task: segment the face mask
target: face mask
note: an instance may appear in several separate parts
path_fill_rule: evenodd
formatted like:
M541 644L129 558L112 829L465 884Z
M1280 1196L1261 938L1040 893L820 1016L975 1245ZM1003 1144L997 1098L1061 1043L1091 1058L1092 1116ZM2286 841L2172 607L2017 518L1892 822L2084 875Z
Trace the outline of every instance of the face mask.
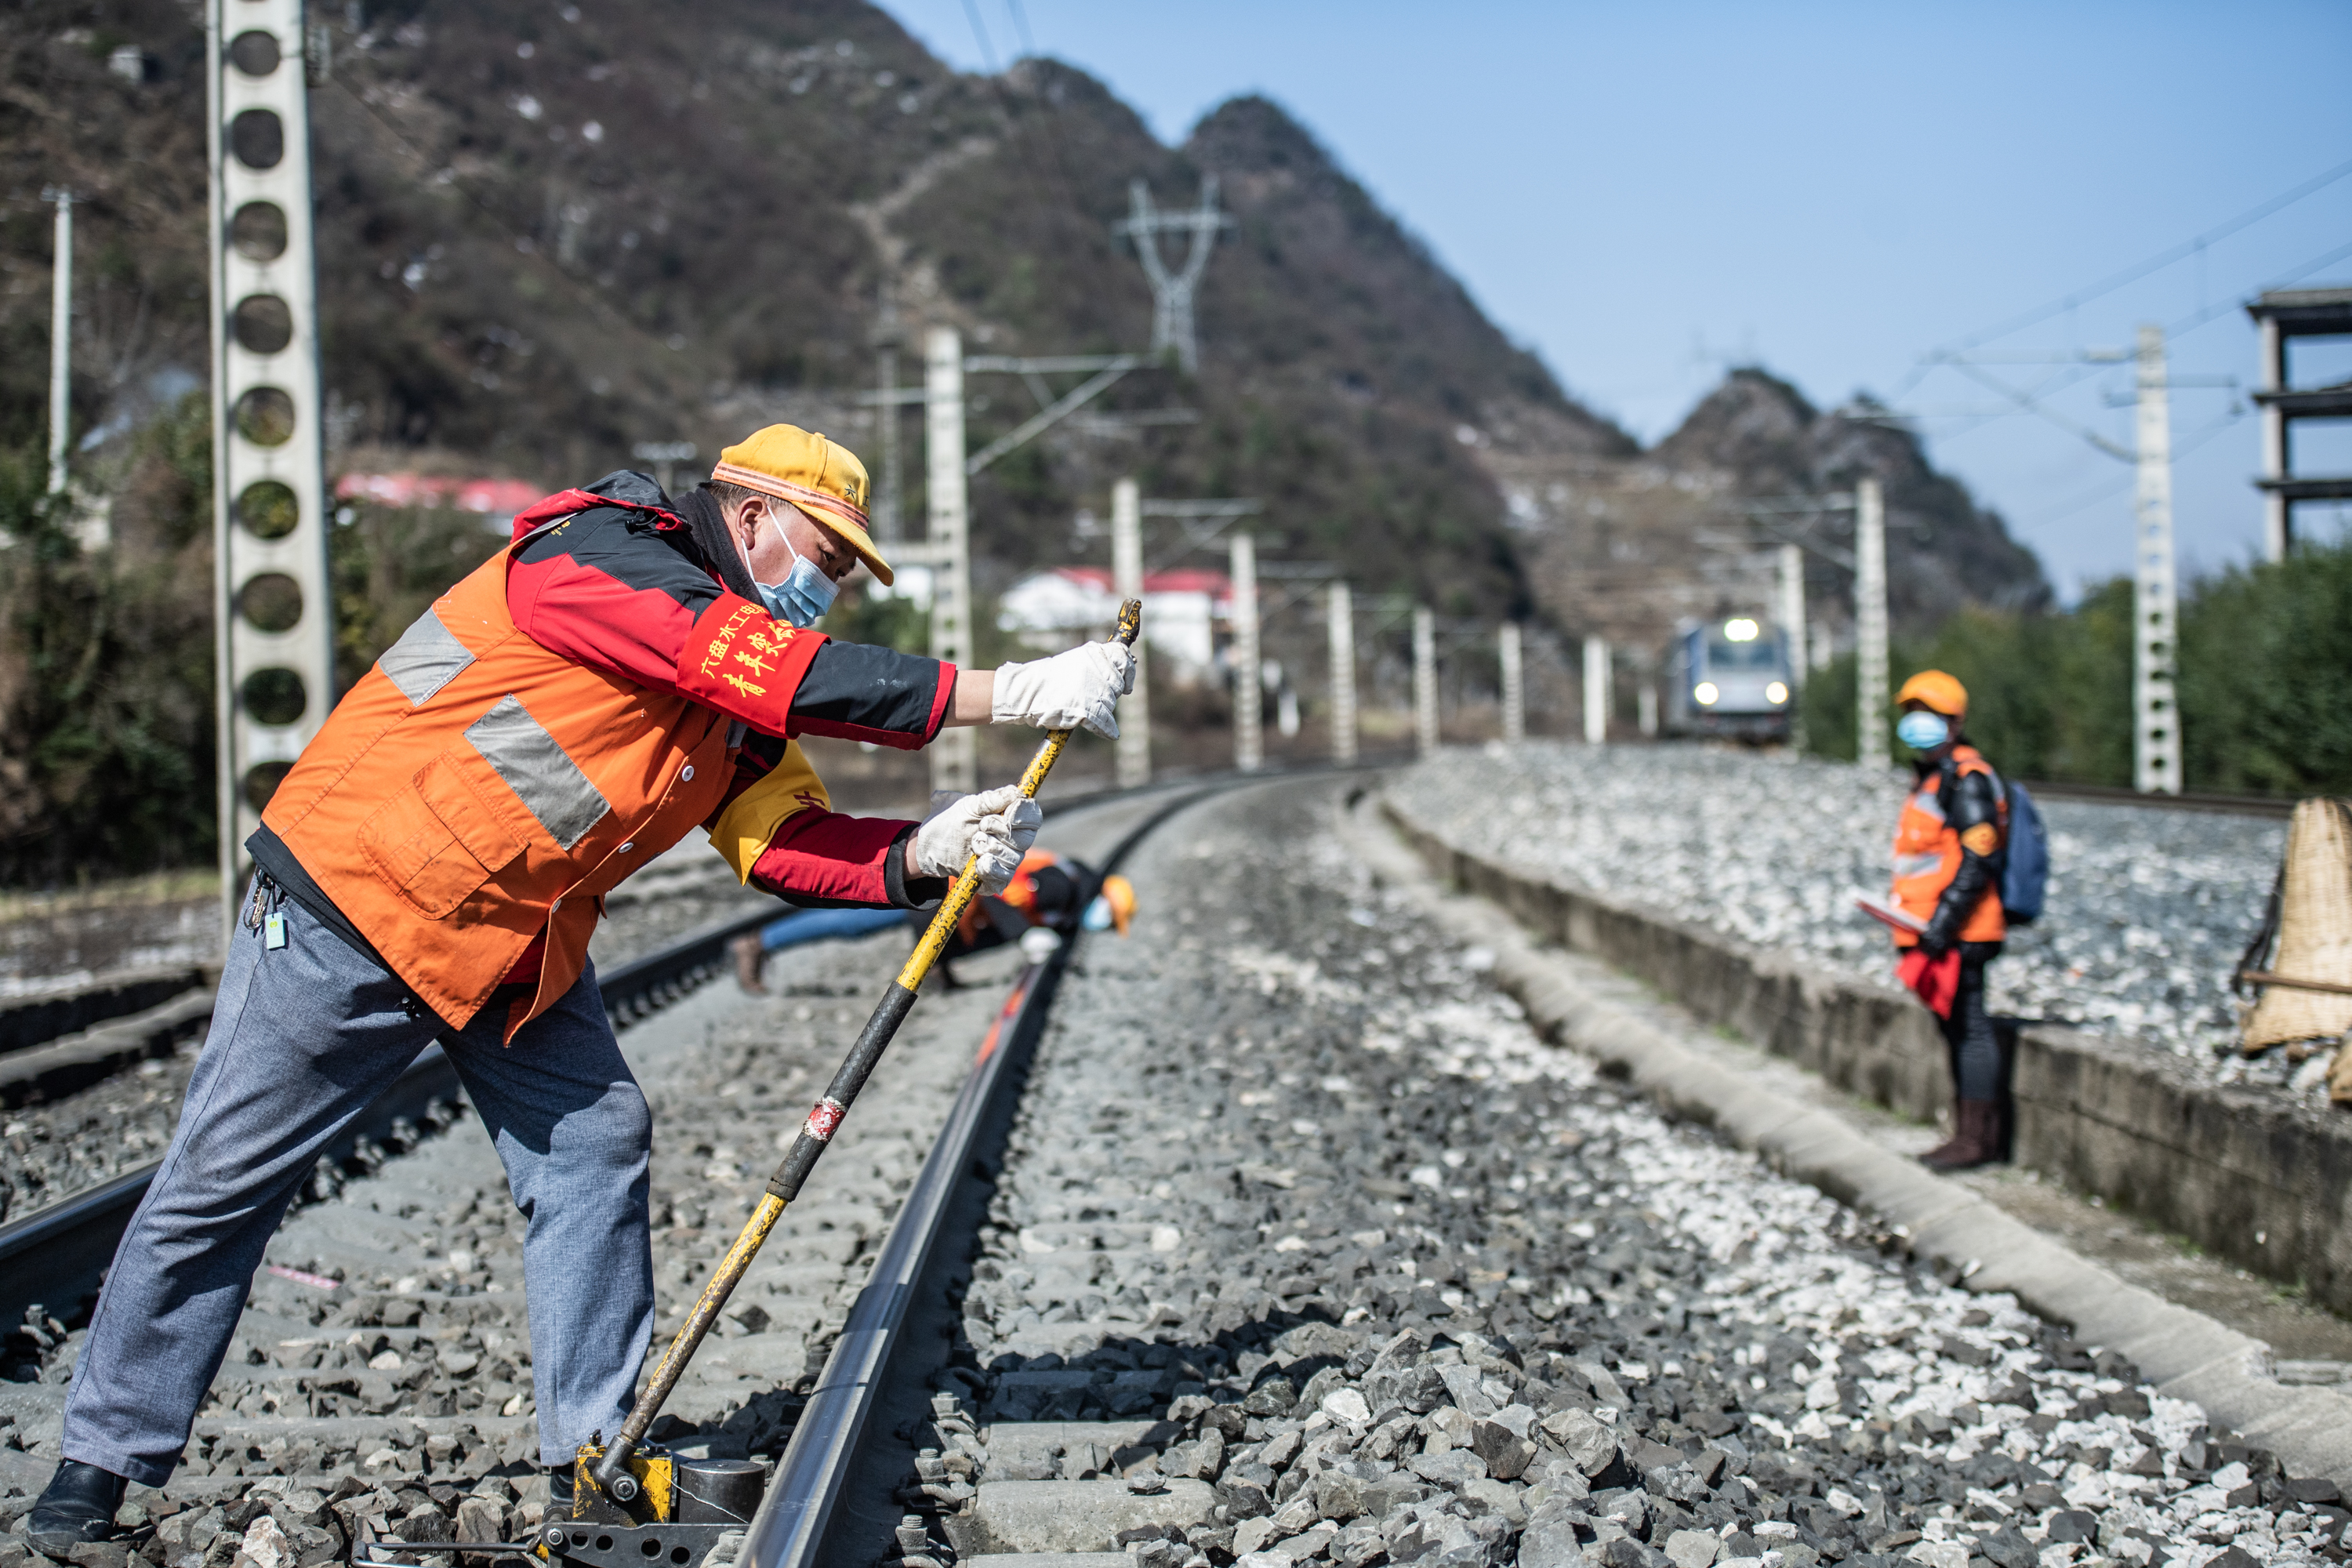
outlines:
M827 612L837 595L837 585L812 563L793 552L793 566L782 584L754 583L770 615L800 629L811 626ZM772 515L768 520L783 535Z
M1896 735L1906 745L1917 752L1928 752L1942 744L1950 737L1950 727L1943 716L1928 711L1916 710L1903 715L1896 726Z

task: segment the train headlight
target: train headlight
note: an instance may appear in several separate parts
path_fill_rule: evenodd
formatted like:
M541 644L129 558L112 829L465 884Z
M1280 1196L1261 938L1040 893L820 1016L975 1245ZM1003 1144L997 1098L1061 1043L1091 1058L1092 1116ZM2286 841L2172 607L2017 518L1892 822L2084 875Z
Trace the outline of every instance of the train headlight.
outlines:
M1727 640L1735 643L1743 643L1756 640L1759 635L1760 627L1755 619L1745 617L1737 617L1725 622L1724 636Z
M1717 685L1710 681L1700 681L1693 689L1693 695L1696 701L1704 706L1712 706L1719 700L1720 692Z
M1771 704L1779 705L1786 703L1790 694L1788 687L1783 683L1778 680L1769 683L1765 689L1766 698Z

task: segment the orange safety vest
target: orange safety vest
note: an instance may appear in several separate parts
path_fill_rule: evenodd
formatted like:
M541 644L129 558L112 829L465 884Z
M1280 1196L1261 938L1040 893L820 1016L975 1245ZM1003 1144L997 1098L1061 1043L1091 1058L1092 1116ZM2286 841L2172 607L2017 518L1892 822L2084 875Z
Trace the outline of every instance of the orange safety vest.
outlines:
M1943 892L1957 874L1963 856L1958 834L1948 824L1938 795L1942 774L1940 768L1922 780L1907 796L1899 817L1893 847L1893 900L1907 912L1925 922L1932 920ZM1963 922L1956 939L1964 942L1997 942L2004 940L2006 928L1997 876L1990 879L1982 896ZM1999 814L2000 842L2006 842L2006 794L1996 773L1974 748L1960 743L1951 752L1953 776L1979 772L1992 777ZM1897 947L1913 947L1918 939L1909 932L1896 932Z
M454 1027L467 1026L535 940L545 938L536 994L509 1006L504 1038L562 997L579 979L604 894L712 816L730 784L733 721L680 692L652 689L551 653L516 626L508 606L507 570L518 540L438 598L340 702L270 799L261 819L417 997ZM708 663L755 644L777 679L795 686L823 637L803 636L727 594L698 622L688 653L709 642ZM795 745L774 773L791 784L730 805L723 830L739 816L772 818L825 800Z

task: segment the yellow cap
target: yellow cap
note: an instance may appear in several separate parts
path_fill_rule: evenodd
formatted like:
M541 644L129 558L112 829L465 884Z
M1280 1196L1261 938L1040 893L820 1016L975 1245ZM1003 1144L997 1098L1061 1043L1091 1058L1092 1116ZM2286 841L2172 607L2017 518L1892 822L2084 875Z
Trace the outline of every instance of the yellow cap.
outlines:
M1964 716L1968 703L1968 694L1964 686L1955 678L1942 670L1929 669L1916 673L1906 681L1896 695L1896 706L1911 700L1918 700L1930 710L1950 719L1957 720Z
M883 585L892 584L894 574L871 540L866 509L869 479L862 462L852 452L824 436L779 423L760 430L742 442L724 449L711 473L712 481L737 485L791 503L848 542Z

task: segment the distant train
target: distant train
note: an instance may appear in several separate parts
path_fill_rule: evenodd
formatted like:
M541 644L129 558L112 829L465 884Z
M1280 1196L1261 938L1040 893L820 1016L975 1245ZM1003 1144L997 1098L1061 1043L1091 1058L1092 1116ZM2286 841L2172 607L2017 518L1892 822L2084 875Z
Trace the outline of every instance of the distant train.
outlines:
M1794 694L1787 639L1780 630L1755 617L1736 616L1718 622L1689 624L1678 634L1669 654L1664 730L1674 735L1727 738L1755 742L1785 742L1790 731Z

